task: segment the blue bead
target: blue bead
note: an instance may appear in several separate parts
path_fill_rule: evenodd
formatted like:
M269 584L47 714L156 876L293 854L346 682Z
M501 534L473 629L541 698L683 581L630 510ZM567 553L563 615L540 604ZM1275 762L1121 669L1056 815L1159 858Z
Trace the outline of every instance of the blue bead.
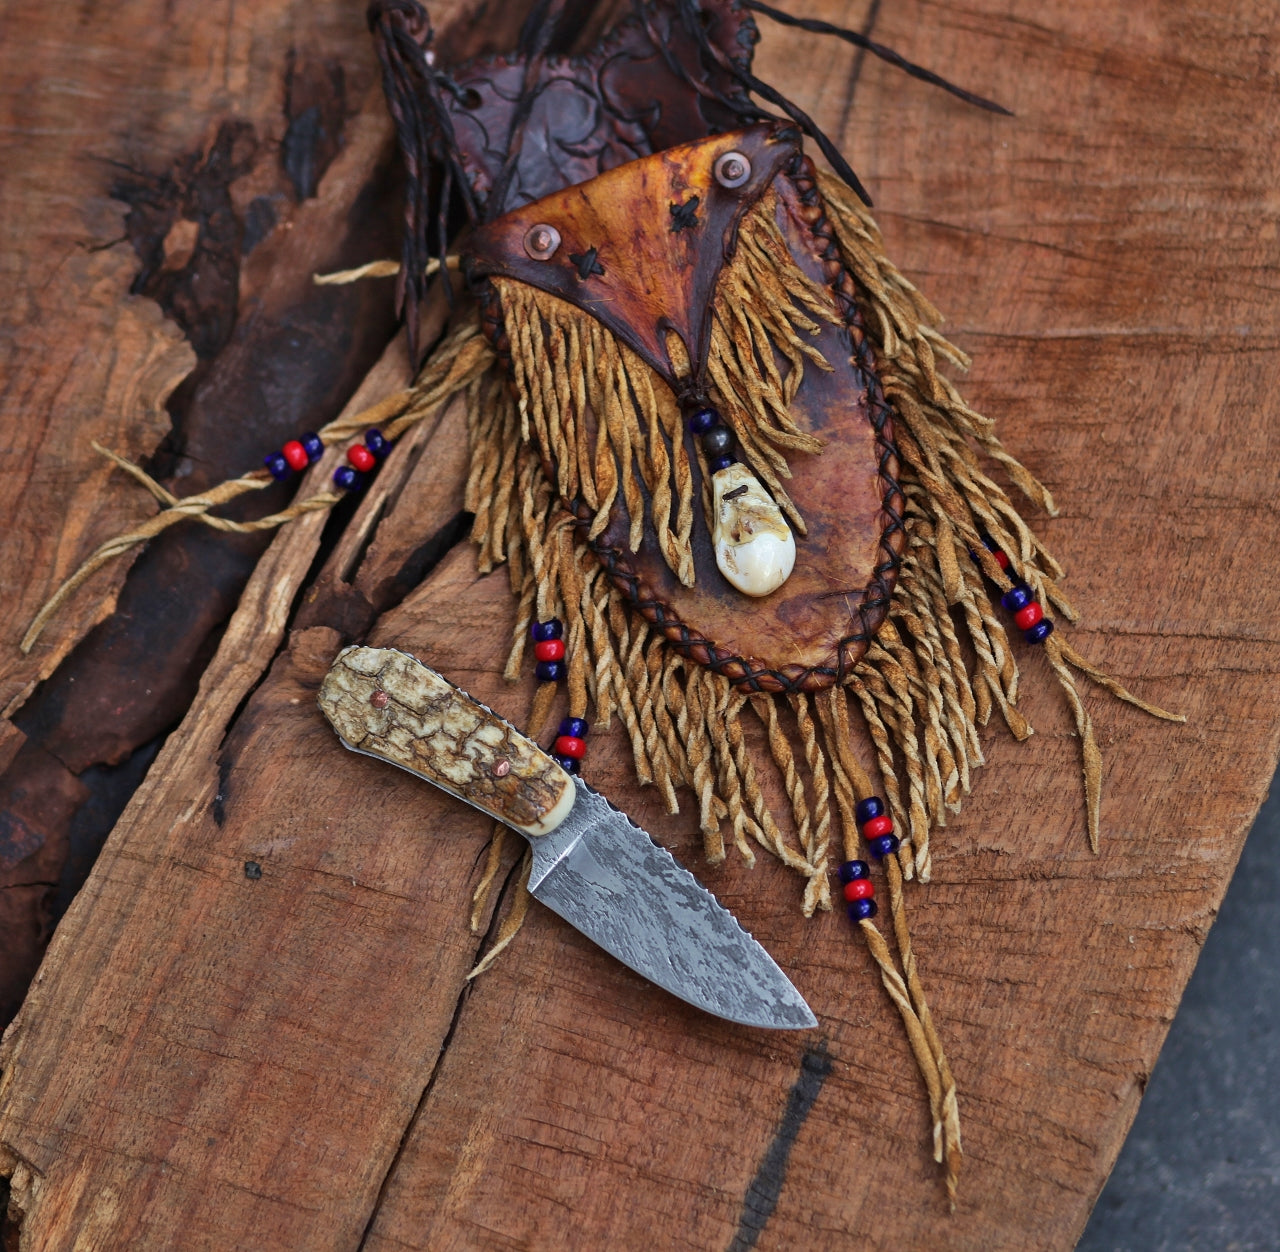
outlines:
M733 434L726 426L716 425L702 435L701 439L704 452L710 460L729 454L733 448L734 440Z
M872 856L878 860L896 852L901 844L896 835L889 834L874 838L868 842L868 847Z
M291 477L292 471L282 454L278 452L273 452L264 458L264 464L272 476L278 481L284 481Z
M558 682L564 677L565 667L563 661L539 661L536 667L536 677L541 682Z
M562 720L559 727L558 735L583 739L587 737L589 730L589 725L585 718L568 717Z
M852 860L844 863L840 866L838 871L840 882L845 885L855 880L869 877L870 868L866 861Z
M563 628L559 619L553 618L543 622L534 622L531 626L531 635L535 643L562 638Z
M985 548L990 552L995 553L1000 551L994 539L984 530L979 530L979 538ZM976 564L981 564L977 553L974 549L970 548L968 552L970 559Z
M696 411L688 418L688 429L695 435L701 435L720 422L720 415L715 409L707 407Z
M300 437L300 441L311 463L317 462L324 453L324 444L318 435L313 432L308 432Z
M884 815L885 810L882 800L878 797L873 796L859 802L855 810L856 822L860 826L876 817Z
M864 898L849 903L847 907L847 913L851 921L856 922L874 917L878 913L878 908L874 899Z
M339 467L334 471L333 481L340 489L348 491L358 491L363 485L363 476L352 467L344 465Z
M734 464L734 457L729 455L712 458L709 462L709 471L713 474L725 469Z
M1034 596L1029 587L1024 584L1016 584L1002 595L1001 602L1005 609L1015 613L1026 607L1033 601Z
M571 757L556 755L554 759L558 765L568 773L572 775L576 775L580 773L581 766L579 760Z
M1024 637L1028 643L1037 644L1042 643L1054 630L1054 623L1046 617L1038 623L1024 631Z
M387 455L391 449L391 442L384 437L380 431L375 428L371 428L365 432L364 444L372 454L381 459Z

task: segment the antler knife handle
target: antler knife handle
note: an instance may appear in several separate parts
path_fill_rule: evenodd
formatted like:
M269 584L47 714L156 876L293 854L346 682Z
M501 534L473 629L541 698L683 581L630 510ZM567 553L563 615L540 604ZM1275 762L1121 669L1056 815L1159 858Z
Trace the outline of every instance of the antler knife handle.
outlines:
M411 772L532 838L556 829L572 809L576 793L571 777L533 742L500 717L411 656L398 650L353 646L341 651L321 686L317 702L347 748L387 761Z

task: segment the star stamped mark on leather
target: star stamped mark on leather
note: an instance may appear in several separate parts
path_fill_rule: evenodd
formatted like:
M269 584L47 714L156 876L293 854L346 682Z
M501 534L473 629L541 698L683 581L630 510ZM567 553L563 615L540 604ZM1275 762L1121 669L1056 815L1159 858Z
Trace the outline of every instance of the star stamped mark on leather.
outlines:
M670 229L672 233L678 233L682 230L696 228L699 224L697 210L700 204L700 197L695 195L683 204L673 202L668 206L672 220Z

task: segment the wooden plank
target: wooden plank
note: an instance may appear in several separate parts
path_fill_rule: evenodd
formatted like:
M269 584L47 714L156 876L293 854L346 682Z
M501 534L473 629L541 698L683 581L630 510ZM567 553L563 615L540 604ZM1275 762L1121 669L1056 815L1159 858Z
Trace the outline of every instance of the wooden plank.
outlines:
M27 771L19 759L0 785L52 819L5 898L0 944L0 1022L11 1018L53 928L55 894L78 886L70 839L99 844L128 796L115 794L140 768L129 757L177 724L263 544L257 539L230 543L194 528L168 535L100 572L58 616L27 658L15 647L40 604L96 545L148 516L155 505L92 448L93 440L150 466L170 487L187 494L252 464L264 435L332 418L391 333L385 310L354 335L346 324L361 301L313 295L305 262L341 257L360 225L353 203L387 159L388 126L380 107L348 122L349 97L378 91L373 72L341 74L341 47L361 37L361 21L342 6L263 5L237 14L212 6L154 4L141 0L88 14L74 27L48 6L9 5L0 94L6 136L2 260L9 292L0 416L7 434L0 460L6 605L0 654L0 708L18 721L3 724L63 766L81 802L64 804L56 770ZM319 127L305 127L308 88L337 84ZM263 55L254 65L229 65L255 45ZM307 187L293 183L299 160L313 175ZM243 357L255 344L263 363L247 369ZM278 351L283 328L297 346L285 356ZM192 54L185 65L169 54L176 46Z
M464 982L482 942L465 928L486 826L412 780L337 751L309 700L339 637L339 594L320 595L280 656L288 604L306 576L318 536L301 527L275 541L183 726L169 742L61 930L0 1058L0 1143L29 1246L342 1247L1071 1247L1116 1152L1276 759L1279 700L1275 507L1274 295L1257 279L1275 246L1274 89L1245 38L1267 14L1048 4L1033 21L980 2L961 9L906 4L880 16L876 36L1015 106L1017 120L991 120L868 63L851 91L855 54L768 29L759 67L842 136L875 195L894 255L956 319L952 333L978 357L966 391L1055 494L1063 513L1044 527L1086 620L1072 638L1124 680L1191 716L1175 728L1091 695L1108 766L1102 855L1084 843L1077 744L1042 660L1026 656L1022 706L1039 733L1021 746L994 732L975 795L935 844L933 884L910 895L920 963L960 1086L967 1163L954 1216L925 1152L925 1104L894 1015L842 917L798 918L798 886L774 865L704 867L693 819L667 817L633 782L619 734L593 737L589 776L688 862L791 971L822 1022L807 1038L736 1030L663 997L540 910L490 974ZM381 530L370 501L355 522L374 542L349 544L320 581L390 605L369 637L415 650L504 712L523 717L531 691L498 680L511 611L503 572L481 580L463 544L398 606L385 580L408 560L415 521L437 534L457 505L457 414L432 434ZM818 4L814 14L849 24L857 8Z
M99 847L162 737L182 719L214 647L269 536L227 536L196 527L176 528L97 574L60 613L27 659L14 647L38 606L100 541L148 517L155 505L91 447L94 439L141 461L170 489L187 496L259 462L264 449L332 420L394 333L388 282L319 287L311 277L396 251L398 225L383 203L398 182L391 132L362 13L348 5L264 5L238 10L138 2L99 11L76 27L78 77L64 81L55 72L66 54L62 14L14 6L0 101L11 142L2 258L12 293L4 342L12 350L0 406L12 435L0 457L5 515L6 646L0 649L0 704L14 718L2 727L54 757L84 784L80 806L63 805L53 771L38 771L60 825L40 831L45 854L14 870L27 886L8 892L0 929L0 1024L10 1019L56 921L55 896L73 893L87 871L68 858L73 823L77 844ZM467 54L514 37L519 14L500 22L470 20L441 7L442 42ZM275 487L238 502L228 513L241 521L284 507L290 488ZM0 779L0 795L23 786L28 808L42 806L20 768L17 777ZM29 48L52 60L53 70L40 69ZM187 48L187 66L164 52ZM99 103L87 122L83 101Z

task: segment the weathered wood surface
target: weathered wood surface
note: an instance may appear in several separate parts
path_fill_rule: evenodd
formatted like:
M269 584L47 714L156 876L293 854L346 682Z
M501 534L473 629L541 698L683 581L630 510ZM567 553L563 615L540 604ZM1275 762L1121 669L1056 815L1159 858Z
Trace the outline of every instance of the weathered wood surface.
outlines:
M335 297L310 287L308 267L343 262L383 215L361 217L356 200L390 163L389 128L372 110L348 127L349 101L377 90L371 67L355 63L344 76L338 56L362 31L345 6L258 5L251 15L192 5L166 22L161 6L137 2L71 18L56 6L6 5L0 83L6 120L2 215L8 312L0 411L6 436L0 458L5 615L0 633L0 707L40 761L37 783L21 760L9 772L34 809L44 865L21 893L6 892L0 923L0 1018L11 1017L48 937L51 881L71 891L84 873L66 853L75 846L91 856L155 749L156 737L176 725L263 544L257 540L221 542L206 532L169 533L146 552L123 588L118 613L106 618L131 562L103 571L24 658L15 646L37 607L95 544L146 516L150 506L91 447L93 439L134 458L160 451L155 468L184 494L200 489L253 461L261 440L334 415L379 352L390 327L373 292ZM207 57L198 72L173 49L200 49ZM74 785L82 802L65 810L55 796ZM337 159L322 197L316 181Z
M792 974L822 1023L808 1038L743 1031L685 1009L537 908L514 946L475 984L464 979L488 942L466 928L488 822L401 773L340 751L313 703L318 681L341 643L355 636L412 650L517 722L532 694L499 679L511 610L504 573L481 579L457 533L462 427L457 409L399 448L308 591L324 527L313 517L276 539L255 572L182 725L169 737L65 919L0 1055L0 1157L24 1248L936 1247L1069 1249L1111 1164L1275 763L1280 722L1276 378L1277 102L1273 7L1108 6L1090 1L1019 9L898 4L877 14L875 36L1016 108L1016 120L982 116L849 51L767 26L758 66L837 133L873 192L893 255L953 317L950 332L977 357L965 390L1057 496L1062 516L1043 524L1085 617L1077 645L1146 694L1191 716L1174 728L1090 694L1107 762L1102 855L1087 853L1076 742L1041 658L1026 656L1022 707L1039 732L1022 746L993 730L975 795L934 846L934 883L911 895L920 962L959 1082L967 1161L954 1216L925 1152L925 1104L895 1017L842 917L799 918L798 888L779 867L702 866L694 818L670 818L630 780L629 752L616 734L593 737L588 775L695 869ZM93 71L82 54L63 65L61 91L4 91L15 129L6 186L46 188L44 206L5 216L4 271L22 280L6 319L6 640L55 579L142 503L104 479L60 530L68 482L87 484L91 435L140 453L164 434L163 395L190 358L175 329L129 287L138 263L112 239L111 177L82 154L124 160L145 141L160 166L194 149L277 75L290 40L274 7L154 6L152 36L114 34L119 7L87 14L75 38L127 60L106 79L91 136L49 134ZM51 796L11 843L83 802L73 764L7 728L0 753ZM356 7L288 7L295 28L339 32L349 82L373 78ZM81 599L36 661L2 661L16 698L101 611L102 587ZM8 66L57 19L36 6L11 5L1 46ZM261 280L300 293L302 260L283 249ZM366 399L402 378L395 346L364 387ZM45 871L19 857L4 880L39 891ZM151 73L178 96L136 116ZM862 5L812 4L814 15L856 24ZM97 302L58 287L56 259Z
M393 332L388 283L316 288L311 274L394 250L395 156L361 11L351 5L163 6L141 1L98 11L75 27L57 7L11 3L5 11L0 88L7 125L3 188L3 260L10 295L0 406L7 437L0 451L0 541L7 609L0 632L0 706L7 743L26 742L26 755L0 787L19 782L26 794L23 838L1 855L0 964L0 1022L12 1017L49 937L57 898L70 896L160 743L181 718L266 538L220 536L198 527L167 532L141 555L101 572L24 658L15 646L39 604L99 541L144 518L152 506L90 446L95 439L134 458L155 451L151 469L180 494L190 494L257 463L263 449L333 418ZM519 22L442 9L444 43L469 51L504 46ZM236 515L268 513L286 499L282 489L255 494ZM7 864L32 839L42 847L39 870ZM69 808L58 801L70 789L79 799Z

